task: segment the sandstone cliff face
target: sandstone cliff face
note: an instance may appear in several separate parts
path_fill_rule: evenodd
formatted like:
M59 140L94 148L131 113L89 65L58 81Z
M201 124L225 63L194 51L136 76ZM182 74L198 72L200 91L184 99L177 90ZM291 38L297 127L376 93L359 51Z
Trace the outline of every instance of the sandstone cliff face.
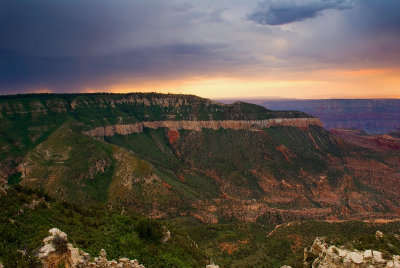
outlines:
M99 137L119 135L126 135L143 132L144 128L158 129L159 128L167 128L171 130L185 130L200 131L204 128L217 130L221 128L224 129L232 129L237 130L242 129L257 130L274 126L289 126L301 128L306 128L311 125L323 126L321 122L318 118L273 118L275 119L257 120L228 120L196 121L162 121L142 122L131 124L119 124L100 127L84 132L84 134L93 137Z

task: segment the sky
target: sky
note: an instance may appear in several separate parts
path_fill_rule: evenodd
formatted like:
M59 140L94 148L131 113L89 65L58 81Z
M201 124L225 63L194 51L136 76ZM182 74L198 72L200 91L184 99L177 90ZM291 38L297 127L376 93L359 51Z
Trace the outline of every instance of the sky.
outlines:
M150 91L193 94L209 98L268 98L272 97L293 98L400 98L400 0L394 0L51 0L1 0L0 9L0 94L11 94L33 92L143 92Z

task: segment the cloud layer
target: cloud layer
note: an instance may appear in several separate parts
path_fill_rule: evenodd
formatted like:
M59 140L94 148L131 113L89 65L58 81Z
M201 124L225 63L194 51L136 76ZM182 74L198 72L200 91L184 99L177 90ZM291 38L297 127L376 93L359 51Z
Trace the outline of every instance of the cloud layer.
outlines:
M376 69L400 69L400 15L400 0L272 0L222 0L218 1L154 0L139 1L125 0L58 0L3 0L0 6L0 88L0 94L32 91L43 89L55 91L77 91L91 89L108 90L122 83L131 89L144 82L156 89L165 82L181 85L186 81L212 81L216 79L239 79L243 82L262 78L273 81L315 80L322 79L312 75L318 71Z

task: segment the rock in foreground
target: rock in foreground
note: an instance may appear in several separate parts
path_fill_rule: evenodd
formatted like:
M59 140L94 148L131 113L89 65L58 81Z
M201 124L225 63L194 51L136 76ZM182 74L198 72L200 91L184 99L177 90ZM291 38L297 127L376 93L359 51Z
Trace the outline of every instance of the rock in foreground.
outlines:
M42 263L42 268L56 268L60 267L71 268L105 268L109 267L120 268L146 268L136 260L131 260L127 258L120 258L119 261L107 259L105 250L101 249L99 257L95 257L93 261L91 261L91 255L77 248L74 248L72 244L68 243L67 236L65 233L56 228L49 229L50 236L47 237L43 240L44 246L40 248L38 256ZM207 265L207 268L219 268L219 266L212 263L213 264ZM2 264L0 262L0 268L2 268Z
M380 251L371 250L373 249L362 252L355 250L351 250L341 247L339 248L333 245L328 245L323 238L317 237L310 249L305 249L304 258L305 266L324 268L340 268L363 267L369 268L376 267L400 268L400 256L395 255L390 259L385 259Z
M43 268L57 268L61 265L66 268L75 268L120 267L124 267L144 268L144 266L139 264L138 260L130 260L127 258L120 258L118 262L114 260L109 261L106 257L106 253L104 249L100 250L100 257L95 257L93 262L90 262L91 258L89 254L77 248L74 248L72 244L68 243L67 236L65 233L56 228L52 228L49 232L50 235L43 240L45 245L40 249L38 257L42 260Z

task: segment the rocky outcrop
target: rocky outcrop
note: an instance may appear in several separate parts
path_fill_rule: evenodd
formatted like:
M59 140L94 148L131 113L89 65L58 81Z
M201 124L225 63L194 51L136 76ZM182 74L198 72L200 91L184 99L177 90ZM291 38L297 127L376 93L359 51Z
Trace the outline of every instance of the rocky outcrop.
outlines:
M2 195L6 195L7 193L7 189L8 189L7 185L7 181L0 178L0 198Z
M219 266L214 264L212 261L211 264L207 265L206 268L219 268Z
M43 240L44 246L40 248L39 252L38 257L42 260L43 268L49 268L58 267L62 265L67 268L78 267L78 264L88 262L90 257L72 246L67 240L67 235L63 232L56 228L48 230L50 235Z
M72 244L68 243L67 236L65 233L56 228L48 230L50 235L43 240L45 245L40 248L38 256L42 261L43 268L56 268L60 267L71 268L95 268L116 267L125 268L129 267L134 268L144 268L144 266L139 264L138 260L130 260L127 258L120 258L118 262L114 260L109 261L106 257L106 253L103 248L100 252L100 256L91 261L91 258L89 254L84 252L79 249L72 246Z
M42 268L56 268L60 267L69 268L146 268L142 265L135 259L133 260L126 258L120 258L118 261L114 260L108 260L106 256L106 251L101 248L100 254L91 261L91 255L77 248L74 248L72 244L68 243L67 236L65 233L56 228L49 229L50 236L47 237L43 240L44 246L40 248L38 257L42 262ZM170 231L163 227L164 235L162 242L165 243L170 239ZM206 268L219 268L219 266L214 264L211 260L211 264L207 265ZM4 268L4 266L0 262L0 268Z
M83 132L86 135L93 137L99 137L119 135L126 135L143 132L144 128L158 129L159 128L166 128L172 130L179 130L183 129L185 130L200 131L204 128L217 130L221 128L224 129L232 129L237 130L241 129L258 130L262 128L268 128L274 126L289 126L301 128L305 128L311 125L323 126L321 122L318 118L273 118L275 119L257 120L222 120L200 121L189 121L185 120L181 121L162 121L140 122L132 124L119 124L102 127L98 127L94 129Z
M380 231L376 231L376 235L375 235L377 239L383 238L383 233Z
M337 247L333 245L328 245L323 238L317 237L310 249L305 249L304 256L305 266L309 266L323 268L359 268L363 267L370 268L375 267L400 268L400 256L395 255L390 259L383 258L383 254L381 252L370 249L363 252L355 250L350 250L343 247Z
M164 244L169 240L171 236L171 232L165 227L167 226L163 226L162 228L163 232L162 244L163 242Z
M175 130L172 130L167 132L167 136L168 140L171 145L175 143L179 138L179 132Z
M118 267L129 268L127 267L136 268L144 268L144 266L139 264L137 260L131 260L127 258L120 258L118 262L114 260L109 261L106 257L106 253L104 249L101 249L99 257L95 257L93 262L88 262L87 266L80 266L83 267L93 268L114 267Z
M155 96L151 96L151 94L145 94L137 93L139 94L132 93L134 94L122 94L117 98L107 98L107 94L102 98L100 97L94 100L93 99L91 103L87 100L81 99L76 99L71 102L71 108L74 109L81 107L88 106L93 103L102 107L113 107L113 109L116 105L127 104L141 104L145 106L150 106L155 105L163 107L174 107L176 108L187 104L194 99L194 96L184 95L158 94L152 94ZM209 104L214 103L213 101L204 99L205 103L209 105Z

